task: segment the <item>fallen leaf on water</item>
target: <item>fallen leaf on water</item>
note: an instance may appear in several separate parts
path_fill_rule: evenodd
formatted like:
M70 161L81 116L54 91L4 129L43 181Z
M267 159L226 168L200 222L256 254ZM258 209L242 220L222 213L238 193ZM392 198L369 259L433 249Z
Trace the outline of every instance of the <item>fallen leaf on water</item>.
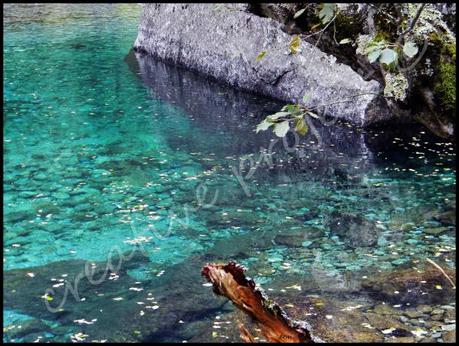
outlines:
M383 334L388 334L392 333L395 329L396 328L391 328L383 330L382 331Z

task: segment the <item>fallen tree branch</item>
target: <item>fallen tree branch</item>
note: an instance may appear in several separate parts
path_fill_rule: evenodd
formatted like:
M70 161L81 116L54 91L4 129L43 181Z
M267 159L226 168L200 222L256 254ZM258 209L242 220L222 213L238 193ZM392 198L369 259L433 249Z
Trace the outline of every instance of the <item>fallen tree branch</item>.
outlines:
M303 321L293 321L287 315L277 304L269 300L259 287L257 288L254 281L244 275L244 268L238 265L234 261L227 264L208 264L202 268L202 275L206 277L208 281L213 284L213 289L216 294L225 296L229 299L239 308L254 318L259 325L262 333L268 342L291 343L308 343L321 342L322 340L312 336L310 332L310 325ZM240 326L241 333L241 337L244 341L252 342L254 339L245 327Z
M453 281L452 280L441 267L432 260L428 258L426 258L427 263L428 262L438 269L448 280L451 284L453 289L456 289L456 287Z

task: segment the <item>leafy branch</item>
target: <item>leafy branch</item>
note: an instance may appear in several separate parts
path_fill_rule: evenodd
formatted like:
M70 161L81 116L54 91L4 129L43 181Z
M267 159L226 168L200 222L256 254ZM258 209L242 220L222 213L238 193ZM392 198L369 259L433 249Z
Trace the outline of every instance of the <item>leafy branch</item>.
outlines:
M368 95L376 95L386 97L382 94L369 92L370 93L363 93L352 95L347 99L331 102L324 104L317 105L311 108L301 105L299 102L295 104L288 104L282 107L281 111L267 116L264 120L257 125L256 130L256 134L260 131L264 131L272 127L275 135L279 137L284 137L290 129L290 124L293 123L296 132L301 135L305 135L309 129L306 119L307 116L318 119L320 117L312 110L317 110L321 107L326 107L335 104L347 102L351 102L356 97ZM308 96L304 94L303 103L307 103Z
M305 135L308 130L308 126L305 119L306 116L309 115L313 117L317 117L317 115L298 103L296 104L289 104L282 107L281 111L267 116L262 122L257 125L256 132L264 131L273 126L273 131L277 137L284 137L290 129L290 123L294 122L295 131L301 135ZM302 98L305 103L306 100L306 96Z

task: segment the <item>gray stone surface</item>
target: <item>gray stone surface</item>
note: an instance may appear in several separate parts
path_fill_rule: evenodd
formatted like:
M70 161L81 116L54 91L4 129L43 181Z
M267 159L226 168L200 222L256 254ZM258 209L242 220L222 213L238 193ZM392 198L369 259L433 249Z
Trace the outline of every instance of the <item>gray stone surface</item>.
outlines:
M213 77L235 87L273 97L288 102L295 102L302 99L304 94L310 96L305 105L309 107L319 107L318 113L346 119L358 125L367 125L393 117L383 98L375 95L382 90L377 81L365 81L348 66L336 62L336 58L326 54L310 44L302 42L300 52L294 55L287 54L291 36L281 30L281 24L269 18L263 18L247 12L247 4L144 4L138 36L134 45L135 49ZM257 63L256 58L261 51L268 51L263 59Z

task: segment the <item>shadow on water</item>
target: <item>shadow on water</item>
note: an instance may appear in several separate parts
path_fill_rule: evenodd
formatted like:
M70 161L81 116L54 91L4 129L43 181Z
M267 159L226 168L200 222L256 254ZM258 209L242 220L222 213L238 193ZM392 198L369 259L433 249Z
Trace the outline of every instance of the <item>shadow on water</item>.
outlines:
M131 50L125 59L131 71L142 80L151 97L181 109L185 115L192 120L192 131L196 134L184 137L171 134L165 137L171 147L188 152L199 151L209 151L220 157L235 156L240 157L250 154L257 156L262 148L268 148L273 141L279 142L275 146L274 169L257 171L259 178L287 174L291 180L299 173L310 173L310 178L323 180L327 178L346 180L371 169L386 166L388 157L391 164L395 163L410 168L419 168L426 164L425 158L434 160L437 156L434 142L445 142L424 132L421 126L411 125L407 128L396 127L383 130L365 130L343 122L327 125L318 120L309 118L309 130L305 137L299 137L289 132L284 144L270 130L255 133L256 125L266 116L279 110L283 104L279 101L241 91L179 66L174 66L151 57L142 53ZM420 160L412 154L414 147L404 143L413 142L413 137L420 142L426 153ZM297 150L289 151L294 146ZM456 162L450 161L452 167Z

